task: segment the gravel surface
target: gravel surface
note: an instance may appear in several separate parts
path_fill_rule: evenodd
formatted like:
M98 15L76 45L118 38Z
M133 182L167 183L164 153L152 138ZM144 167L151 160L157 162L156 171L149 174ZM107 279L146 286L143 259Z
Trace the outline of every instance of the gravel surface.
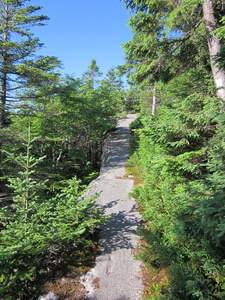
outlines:
M133 179L124 179L125 171L125 166L129 153L128 145L129 147L130 134L129 125L135 118L136 114L129 114L126 119L120 120L118 124L117 129L105 142L103 160L100 175L92 184L91 193L102 192L97 199L97 205L103 210L105 215L109 215L110 218L107 224L103 229L101 236L102 253L96 260L96 264L94 268L82 277L82 281L88 293L87 300L140 300L142 293L141 268L141 262L134 259L134 251L138 242L137 226L141 219L139 214L136 209L136 203L134 199L127 197L133 186Z

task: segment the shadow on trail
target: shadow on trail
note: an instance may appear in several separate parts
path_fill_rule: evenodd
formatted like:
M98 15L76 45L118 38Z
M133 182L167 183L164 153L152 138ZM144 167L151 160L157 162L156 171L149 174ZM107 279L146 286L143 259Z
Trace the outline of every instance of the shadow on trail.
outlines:
M121 249L134 249L135 247L132 240L132 235L137 235L137 231L135 228L138 222L138 218L134 216L133 212L129 213L125 211L120 211L117 213L112 213L108 222L103 228L103 231L101 235L103 240L102 245L104 249L103 253L110 253L113 251Z
M106 139L105 144L103 147L103 154L101 170L101 175L109 170L124 167L128 158L129 154L129 141L130 131L127 129L121 127L121 129L115 132L109 137Z

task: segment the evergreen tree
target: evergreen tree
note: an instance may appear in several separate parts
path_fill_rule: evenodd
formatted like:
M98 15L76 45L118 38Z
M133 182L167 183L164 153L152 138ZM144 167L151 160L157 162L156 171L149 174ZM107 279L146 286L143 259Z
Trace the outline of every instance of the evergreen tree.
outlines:
M39 79L39 75L45 70L47 61L45 58L39 58L35 63L33 58L29 62L28 58L33 56L42 46L38 38L34 37L30 30L32 26L39 26L44 25L43 21L49 20L47 16L35 14L41 9L41 6L25 5L28 0L13 1L15 0L0 0L0 24L1 22L0 33L0 83L1 90L0 97L0 127L2 128L5 121L6 111L18 99L15 91L23 90L29 84L40 81L47 79L42 77Z
M104 222L106 219L96 207L94 201L95 195L91 195L87 196L84 192L84 187L80 186L80 181L75 177L60 183L58 187L58 193L53 194L49 197L47 190L47 180L42 180L37 171L37 165L45 161L45 157L35 158L32 154L32 149L35 144L35 139L32 138L30 125L27 134L24 138L24 146L27 151L23 154L17 155L11 152L7 152L9 159L19 166L19 173L14 177L9 178L9 186L13 192L13 201L1 208L0 215L0 241L1 239L0 250L1 255L0 264L0 298L9 300L12 299L33 299L35 293L44 283L49 271L53 268L60 265L63 251L66 251L68 256L68 249L72 247L74 252L76 246L82 243L87 243L89 234L95 230L95 226Z
M89 88L94 89L97 82L97 78L101 76L102 74L99 70L99 65L98 67L97 63L95 59L92 59L89 66L88 65L88 69L83 75L83 77L86 83L89 87Z
M115 69L117 68L112 68L106 73L106 78L100 81L99 90L102 100L102 104L108 111L108 115L119 115L119 114L124 112L125 108L125 101L126 95L124 85L120 75L119 75L117 70Z
M137 187L133 194L143 209L146 225L142 232L149 246L148 251L144 251L143 258L149 265L149 261L161 267L170 266L170 285L164 289L164 293L157 295L155 299L225 299L224 279L224 131L224 107L223 84L224 68L224 48L221 46L224 38L224 9L221 1L202 1L194 0L172 1L136 1L128 0L124 3L136 13L129 19L134 32L133 40L125 45L127 60L126 68L134 72L130 77L136 85L141 85L141 93L144 99L141 103L141 118L133 125L138 135L135 140L137 148L131 159L143 178L144 186ZM155 117L150 115L148 92L155 81L162 102ZM155 298L155 294L149 294L150 299Z
M110 89L115 89L119 91L122 91L124 89L123 82L120 75L119 76L118 72L114 66L113 68L112 68L107 72L105 81L107 82Z
M125 0L125 5L137 13L130 18L130 25L133 30L133 39L124 45L125 50L127 57L127 69L133 69L134 73L130 78L139 83L151 79L152 82L160 80L167 81L192 67L198 67L200 61L207 69L211 64L212 73L215 84L217 96L225 101L224 89L225 83L224 79L225 75L224 71L219 69L215 59L216 55L221 51L221 40L216 35L214 31L220 27L223 7L219 0L212 4L212 1L185 0L181 1L167 1L163 0L157 1L153 0L149 1L144 0L140 1Z

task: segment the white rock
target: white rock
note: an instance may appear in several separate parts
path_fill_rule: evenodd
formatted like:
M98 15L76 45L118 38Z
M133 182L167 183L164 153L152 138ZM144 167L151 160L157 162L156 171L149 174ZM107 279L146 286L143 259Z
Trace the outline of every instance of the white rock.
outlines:
M37 299L40 300L57 300L57 297L51 292L50 292L44 296L41 296Z

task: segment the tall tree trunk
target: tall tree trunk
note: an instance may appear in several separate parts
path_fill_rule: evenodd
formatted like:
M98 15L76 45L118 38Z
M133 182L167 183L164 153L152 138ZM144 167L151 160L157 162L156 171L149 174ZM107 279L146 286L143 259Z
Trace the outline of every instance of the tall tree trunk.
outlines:
M0 96L0 129L3 128L4 124L5 116L5 111L7 92L7 63L8 65L7 58L7 50L6 43L8 42L9 36L8 28L9 20L9 5L5 3L4 8L4 28L2 33L2 37L3 47L1 51L1 58L2 62L0 78L0 89L1 87Z
M156 87L154 83L153 91L152 106L152 115L155 115L156 113Z
M0 103L0 129L3 128L4 124L5 116L6 97L7 83L7 76L6 72L2 72L1 77L1 86Z
M211 33L216 29L216 20L214 15L213 2L214 1L206 0L203 4L203 14L204 20L207 36L208 45L209 49L211 65L212 72L216 88L217 88L217 96L222 99L220 101L225 103L225 71L219 69L218 65L215 61L215 57L221 49L221 44L219 39L216 35Z

